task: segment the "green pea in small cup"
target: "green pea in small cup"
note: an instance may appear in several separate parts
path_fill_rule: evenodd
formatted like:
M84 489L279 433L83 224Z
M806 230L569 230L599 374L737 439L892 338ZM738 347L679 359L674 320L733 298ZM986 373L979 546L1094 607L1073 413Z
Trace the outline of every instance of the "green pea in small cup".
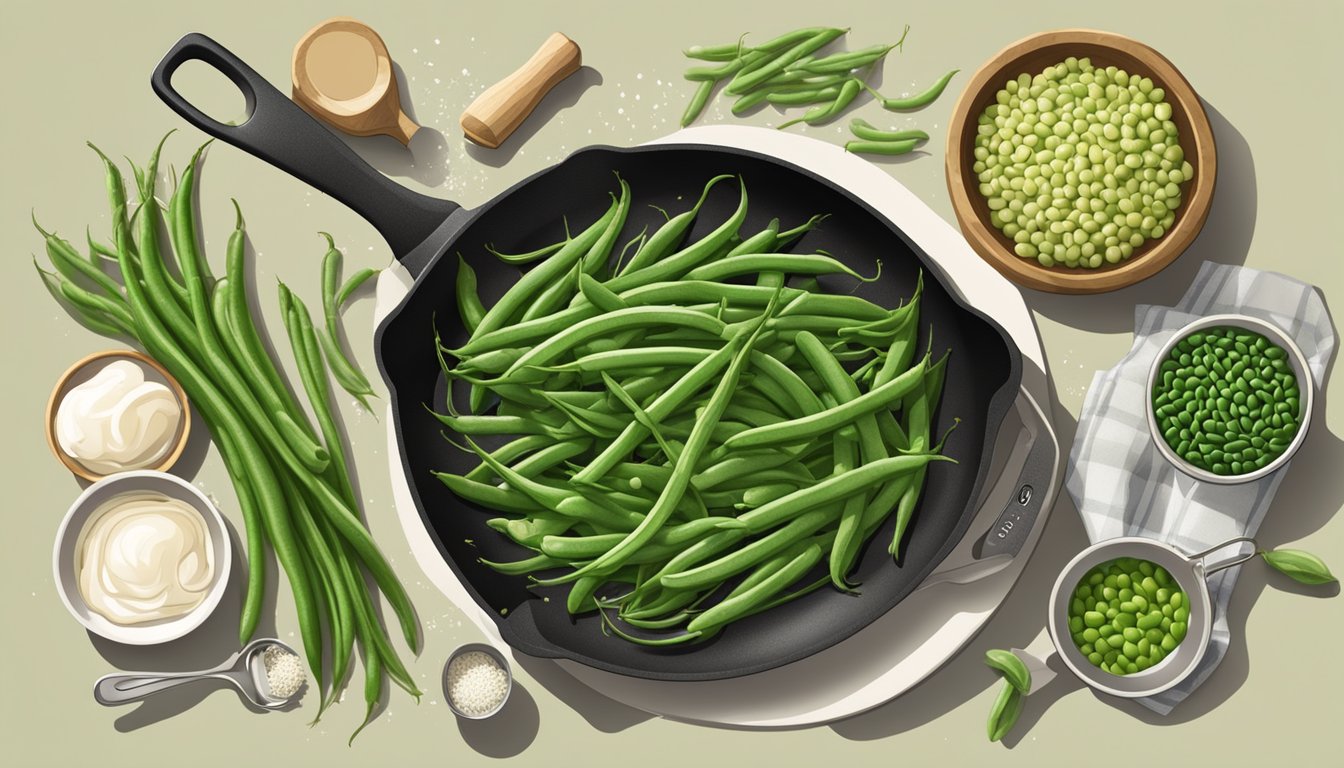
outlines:
M1226 485L1252 482L1273 473L1287 464L1306 438L1314 404L1315 384L1304 354L1288 334L1272 323L1248 315L1218 314L1196 320L1174 332L1153 360L1147 381L1145 410L1151 437L1160 454L1182 472L1199 481ZM1192 337L1200 338L1226 327L1261 336L1282 353L1274 352L1274 363L1282 362L1291 373L1296 392L1282 391L1276 399L1251 385L1258 380L1252 372L1248 381L1238 381L1240 377L1207 368L1203 360L1193 359L1183 369L1195 369L1199 375L1192 378L1193 384L1185 381L1163 382L1172 378L1162 365L1172 359L1181 342ZM1247 399L1258 408L1274 410L1275 402L1260 403L1260 398L1272 398L1284 403L1291 397L1297 427L1285 447L1274 435L1267 440L1259 433L1269 430L1254 413L1241 413ZM1200 416L1208 412L1222 428L1207 435L1201 429L1209 420L1200 421L1198 416L1184 417L1177 424L1167 417L1184 409L1174 399L1163 405L1157 403L1160 391L1171 393L1178 387L1185 396L1179 403L1195 402ZM1220 474L1212 470L1228 456L1250 454L1272 449L1279 452L1258 466L1250 459L1240 472L1230 470L1228 460ZM1175 446L1164 432L1174 432L1177 442ZM1206 389L1201 398L1193 393L1198 388ZM1223 451L1230 443L1235 453ZM1177 449L1188 443L1184 455ZM1224 416L1245 424L1227 422ZM1214 401L1214 409L1207 408L1208 401ZM1181 429L1188 431L1188 437L1182 437ZM1243 402L1231 404L1232 397Z
M1143 537L1118 537L1097 542L1079 553L1067 564L1056 579L1050 597L1047 627L1056 651L1068 669L1091 688L1114 696L1132 698L1152 696L1178 685L1194 672L1206 653L1211 633L1214 610L1206 580L1221 570L1241 564L1254 557L1257 551L1254 540L1248 537L1237 537L1197 553L1189 553L1167 543ZM1131 558L1164 568L1171 582L1184 594L1183 602L1188 612L1185 633L1174 648L1153 665L1134 673L1119 675L1104 670L1093 664L1074 641L1069 624L1070 604L1081 581L1094 567L1122 558Z

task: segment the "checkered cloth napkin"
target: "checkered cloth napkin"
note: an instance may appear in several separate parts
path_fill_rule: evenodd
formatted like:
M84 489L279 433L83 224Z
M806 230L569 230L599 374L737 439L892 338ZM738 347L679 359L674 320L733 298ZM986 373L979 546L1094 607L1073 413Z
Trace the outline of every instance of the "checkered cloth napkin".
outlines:
M1336 340L1324 302L1316 287L1277 273L1205 262L1187 293L1175 307L1137 306L1134 339L1131 351L1110 370L1097 372L1088 390L1064 482L1080 513L1091 542L1122 536L1144 536L1164 541L1190 553L1200 552L1237 536L1254 536L1288 467L1249 484L1221 485L1199 482L1175 469L1153 446L1146 420L1147 377L1156 354L1177 329L1202 316L1226 313L1250 315L1269 322L1286 331L1301 347L1319 392ZM1167 714L1208 678L1221 661L1230 642L1226 610L1239 570L1231 567L1208 580L1216 614L1209 649L1195 672L1177 687L1138 701L1155 712Z

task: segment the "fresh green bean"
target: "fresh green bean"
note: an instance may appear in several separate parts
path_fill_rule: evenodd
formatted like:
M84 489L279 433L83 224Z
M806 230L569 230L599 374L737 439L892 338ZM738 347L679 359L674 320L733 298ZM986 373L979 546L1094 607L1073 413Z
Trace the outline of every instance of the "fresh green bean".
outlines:
M335 304L338 310L345 306L351 297L365 282L379 274L380 270L369 268L363 268L352 275L342 284L335 298Z
M524 310L523 306L538 294L570 271L588 252L603 234L611 220L617 214L618 202L614 200L606 213L581 233L569 241L554 254L526 273L485 313L473 334L472 339L503 327Z
M875 45L859 50L841 52L810 62L799 68L815 74L847 74L853 70L869 66L883 59L889 51L899 46L900 42L890 45Z
M726 442L726 447L740 449L799 443L810 439L827 431L852 422L865 414L869 414L900 399L920 385L925 374L928 359L923 360L882 386L863 394L851 401L790 421L749 430L738 435Z
M715 81L706 80L699 83L681 119L680 125L685 128L695 121L704 110L715 87Z
M745 329L729 344L735 350L731 361L707 402L704 410L675 464L672 475L652 508L634 532L591 563L560 579L567 581L587 573L609 571L618 567L656 534L688 488L696 462L706 446L714 429L727 405L750 355L751 350L764 327L764 320L771 314L768 309L762 319L749 333Z
M828 104L824 104L814 107L799 118L781 124L778 128L783 129L791 126L799 122L805 122L810 125L819 125L835 118L842 114L864 89L864 82L857 78L850 78L841 85L833 100Z
M890 110L910 110L917 109L931 103L939 97L954 75L958 73L958 68L950 71L922 92L908 96L897 98L885 98L881 99L884 108Z
M784 50L764 65L746 75L736 79L726 87L726 91L733 95L742 95L774 76L784 71L785 67L803 57L813 53L843 35L848 30L840 29L823 29Z
M820 102L833 103L841 92L841 85L835 85L796 90L779 89L766 93L764 97L769 103L779 106L796 106L816 104Z
M772 597L799 579L820 561L822 554L820 546L813 544L776 572L742 593L724 600L695 617L687 626L687 632L702 631L728 622L740 617L761 602Z
M868 283L877 278L866 278L836 259L820 254L799 255L791 254L751 254L729 260L725 259L700 266L685 273L684 278L688 280L716 281L764 271L777 271L786 273L815 275L846 274Z
M924 131L916 129L893 131L880 130L861 118L854 118L850 124L850 131L859 139L876 142L902 141L911 140L927 141L929 137Z
M845 143L844 148L846 152L861 154L875 154L893 156L907 154L913 151L920 142L918 138L892 141L849 141Z
M485 250L504 263L517 266L528 264L545 258L557 252L568 243L569 238L537 249L529 252L518 254L505 254L500 252L491 244L485 245Z

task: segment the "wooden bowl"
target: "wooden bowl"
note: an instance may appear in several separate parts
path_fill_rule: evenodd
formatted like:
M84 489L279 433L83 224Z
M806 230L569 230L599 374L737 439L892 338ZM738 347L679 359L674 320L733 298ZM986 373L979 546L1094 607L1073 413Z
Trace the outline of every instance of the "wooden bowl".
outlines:
M138 364L145 370L147 378L165 385L171 390L183 410L174 446L161 462L155 466L142 468L166 473L179 459L187 444L191 425L191 411L188 399L180 384L158 363L146 355L134 350L114 349L93 353L76 362L60 376L53 388L46 407L45 418L46 437L50 450L66 468L83 479L96 482L106 477L91 471L61 449L56 436L55 423L57 411L62 400L71 389L93 377L104 363L119 359L128 359Z
M955 212L966 240L983 258L1011 280L1028 287L1049 292L1072 294L1102 293L1132 285L1161 271L1187 248L1200 231L1209 213L1216 177L1216 147L1208 118L1196 93L1174 65L1156 50L1124 36L1094 30L1068 29L1036 34L1009 45L977 69L957 102L950 122L945 174ZM1181 184L1182 201L1172 226L1159 238L1148 240L1121 263L1091 269L1062 266L1042 267L1036 260L1019 257L1013 250L1014 241L990 224L990 212L972 167L978 118L1008 81L1024 73L1033 75L1070 57L1088 57L1096 67L1116 66L1131 74L1146 76L1165 91L1185 157L1194 169L1194 177Z

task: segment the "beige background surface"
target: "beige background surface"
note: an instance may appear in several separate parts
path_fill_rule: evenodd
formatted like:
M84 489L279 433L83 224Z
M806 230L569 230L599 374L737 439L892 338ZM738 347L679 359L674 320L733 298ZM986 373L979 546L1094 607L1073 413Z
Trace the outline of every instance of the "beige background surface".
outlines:
M1344 118L1338 93L1340 4L1335 2L1217 3L1057 3L727 2L526 4L230 2L211 3L5 3L0 9L0 52L7 75L0 216L8 289L0 305L9 425L0 444L5 513L1 589L5 667L0 732L9 765L472 765L507 757L517 765L808 765L1118 764L1133 759L1236 766L1278 759L1311 765L1336 751L1344 668L1338 661L1344 602L1294 590L1259 566L1246 568L1232 604L1233 647L1215 677L1168 719L1065 685L1031 701L1008 747L985 742L984 723L996 682L978 661L984 648L1026 644L1042 629L1039 613L1054 572L1086 541L1072 504L1062 499L1020 584L969 649L910 695L833 727L765 734L699 728L653 719L577 692L565 703L526 674L506 717L471 727L457 725L443 703L437 679L448 650L478 637L410 561L389 500L383 424L347 408L367 515L410 590L426 626L426 648L413 668L428 693L420 706L394 692L387 712L348 750L344 741L363 709L356 690L315 728L305 726L311 707L287 714L251 715L229 691L200 692L117 710L102 709L89 696L92 680L119 667L189 668L214 664L227 655L236 624L237 591L205 628L168 648L132 649L92 640L62 609L53 590L49 553L57 522L80 488L43 446L41 407L56 376L75 358L110 345L69 320L44 293L27 260L42 245L27 223L30 209L75 240L87 222L99 236L108 229L99 167L83 141L94 140L115 156L145 157L163 131L184 126L148 89L148 74L179 34L201 30L223 42L287 92L291 45L314 23L337 12L356 16L378 28L405 74L410 104L427 129L407 154L388 138L359 140L356 147L387 173L470 206L588 143L633 144L672 131L689 94L680 47L820 23L852 26L853 47L896 38L903 22L914 26L903 51L885 65L886 91L902 92L952 67L973 68L1004 44L1045 27L1091 26L1136 36L1167 53L1207 101L1220 148L1221 175L1206 232L1176 264L1147 283L1105 297L1069 298L1030 293L1057 389L1056 422L1066 444L1094 369L1108 367L1129 347L1134 303L1175 301L1204 258L1278 269L1319 285L1337 309L1344 287L1340 256L1338 183L1344 172L1335 135ZM372 229L349 211L240 151L221 145L212 149L202 196L207 244L220 259L235 195L247 214L263 287L279 276L306 297L317 291L320 228L333 232L346 251L348 270L386 264L390 253ZM1329 388L1316 423L1260 534L1263 544L1307 547L1344 572L1344 524L1334 518L1344 498L1344 408ZM549 32L559 29L579 40L590 68L554 95L514 141L496 153L464 148L455 117L476 93L520 63ZM950 220L938 141L927 156L883 166ZM236 504L217 457L198 443L185 467L237 525ZM890 125L915 124L941 136L954 96L905 120L867 104L858 114ZM366 370L373 370L368 297L347 312L348 333ZM165 156L179 167L202 136L188 127L172 139ZM280 596L276 633L292 636L291 606ZM265 288L266 319L277 328L272 293ZM839 140L843 122L812 132ZM733 119L716 105L703 122ZM224 116L236 115L242 100L225 100ZM749 122L779 121L768 109Z

